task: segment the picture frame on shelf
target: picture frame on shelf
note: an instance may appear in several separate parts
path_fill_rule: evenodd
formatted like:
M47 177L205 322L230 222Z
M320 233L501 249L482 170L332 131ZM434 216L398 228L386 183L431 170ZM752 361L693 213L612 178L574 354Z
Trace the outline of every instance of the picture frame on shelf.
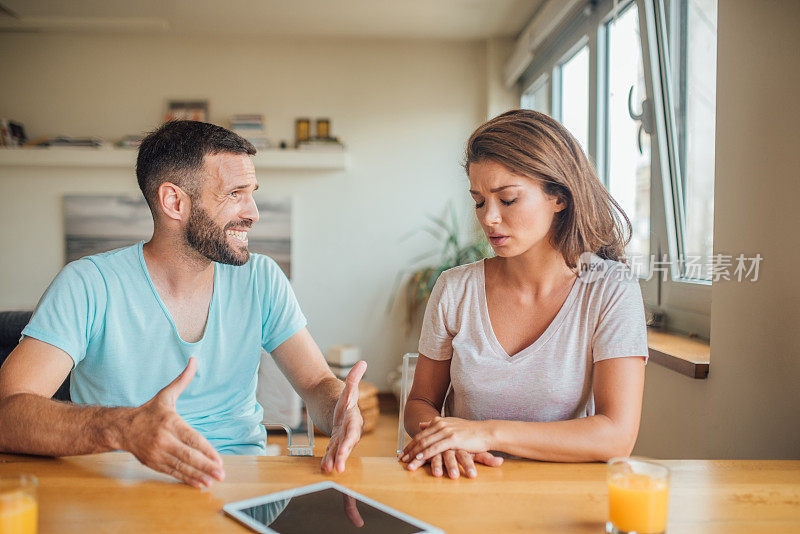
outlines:
M209 104L207 100L168 100L165 116L165 122L176 120L190 120L204 122L208 122L208 112Z

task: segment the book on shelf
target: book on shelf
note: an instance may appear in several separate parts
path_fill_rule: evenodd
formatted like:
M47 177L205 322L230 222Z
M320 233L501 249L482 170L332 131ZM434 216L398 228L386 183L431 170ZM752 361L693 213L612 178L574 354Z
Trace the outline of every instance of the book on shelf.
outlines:
M269 148L270 145L268 140L266 137L245 135L242 131L234 131L239 135L244 138L252 144L257 150L261 150Z
M255 123L264 124L265 120L264 115L260 114L236 114L231 117L231 122L251 122Z
M269 147L269 142L266 133L265 120L263 115L257 114L238 114L232 116L229 121L230 130L249 141L257 149L265 149Z
M143 140L143 135L127 135L116 141L115 145L120 148L138 148Z
M57 136L45 137L36 139L26 143L25 147L63 147L86 148L100 148L108 145L102 138L96 137L79 137Z

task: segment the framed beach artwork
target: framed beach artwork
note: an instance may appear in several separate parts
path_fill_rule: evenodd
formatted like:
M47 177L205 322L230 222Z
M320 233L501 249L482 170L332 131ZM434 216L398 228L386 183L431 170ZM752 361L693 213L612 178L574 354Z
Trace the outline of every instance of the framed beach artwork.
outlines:
M82 257L124 247L152 237L153 225L151 213L145 200L141 194L64 195L65 264ZM249 251L267 255L275 260L287 276L291 276L291 200L287 196L256 200L260 218L248 233Z

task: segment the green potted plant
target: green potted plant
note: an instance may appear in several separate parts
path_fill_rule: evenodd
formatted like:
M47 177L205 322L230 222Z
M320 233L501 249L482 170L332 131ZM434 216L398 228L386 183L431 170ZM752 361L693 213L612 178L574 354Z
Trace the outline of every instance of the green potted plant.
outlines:
M399 273L390 308L393 304L396 297L403 297L406 326L409 332L417 322L424 310L433 288L441 273L451 268L480 260L492 256L492 248L481 230L473 231L470 237L464 240L455 206L451 202L442 217L426 216L431 223L417 231L428 233L438 241L438 249L412 259L412 265L417 265L426 260L424 265L405 269Z
M465 233L461 231L458 216L452 202L447 207L444 217L428 216L430 224L413 233L424 232L434 237L438 243L437 249L411 260L412 266L399 272L392 299L389 304L390 310L398 296L403 302L406 327L408 333L418 329L420 319L436 282L441 273L451 268L477 261L492 256L491 247L482 231L476 228L467 239L463 239ZM399 400L401 395L402 364L388 374L388 381L392 390ZM409 369L408 380L413 381L413 369ZM412 267L419 264L426 260L422 266Z

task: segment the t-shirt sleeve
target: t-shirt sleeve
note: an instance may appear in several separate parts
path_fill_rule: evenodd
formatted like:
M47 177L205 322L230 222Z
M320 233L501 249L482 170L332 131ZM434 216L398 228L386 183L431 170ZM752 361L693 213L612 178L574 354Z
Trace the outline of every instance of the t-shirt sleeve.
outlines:
M609 272L605 281L602 303L598 324L592 339L592 354L594 362L621 357L643 357L647 362L648 354L646 320L642 296L638 281L627 268L622 267Z
M55 346L68 354L76 365L84 358L90 341L103 327L107 292L102 276L93 262L87 259L80 259L65 266L49 286L41 298L29 323L22 331L22 337L31 337Z
M261 260L263 264L259 266L264 282L262 298L262 346L266 352L271 352L296 333L306 326L307 322L301 310L294 292L288 280L278 265L270 258L262 255Z
M448 305L446 275L442 274L437 280L429 298L424 314L419 345L419 353L435 360L448 360L452 358L453 351L452 346L452 340L454 336L447 323L448 315Z

